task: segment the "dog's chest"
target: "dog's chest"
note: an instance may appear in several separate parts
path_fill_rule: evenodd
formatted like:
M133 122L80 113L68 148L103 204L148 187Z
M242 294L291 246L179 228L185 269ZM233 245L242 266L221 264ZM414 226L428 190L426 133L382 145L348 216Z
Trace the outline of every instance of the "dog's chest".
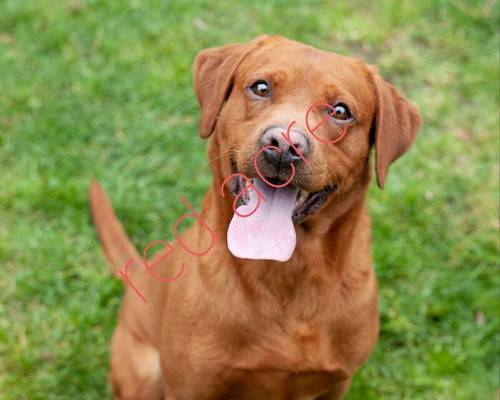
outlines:
M314 323L293 323L281 332L272 329L262 331L258 339L244 348L233 361L228 378L231 387L238 387L238 394L235 398L241 399L252 398L281 398L286 393L286 398L299 400L314 399L328 392L336 381L345 378L343 369L333 357L335 352L332 346L332 341L325 330L320 330Z
M333 387L335 380L334 374L317 371L301 372L270 370L264 370L242 371L234 370L228 377L226 384L227 390L222 394L220 398L241 400L260 399L264 400L269 399L312 400L328 393Z

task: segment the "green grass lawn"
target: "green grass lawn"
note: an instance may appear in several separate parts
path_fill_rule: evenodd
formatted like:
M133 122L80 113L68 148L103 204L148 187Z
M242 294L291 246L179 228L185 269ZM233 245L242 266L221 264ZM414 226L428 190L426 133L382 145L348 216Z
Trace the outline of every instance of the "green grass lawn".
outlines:
M261 33L276 33L326 49L362 57L374 64L419 107L423 118L421 133L412 151L392 167L384 192L372 185L368 199L373 219L373 250L380 288L381 340L369 361L357 375L347 399L498 399L500 283L498 264L498 152L499 145L498 2L465 0L441 1L290 1L104 1L0 0L0 399L102 399L108 396L106 381L109 343L122 293L121 283L109 276L90 221L86 193L89 180L94 176L105 185L127 230L141 249L153 239L172 238L171 225L184 210L179 193L198 206L210 179L206 168L205 145L197 136L198 107L191 85L191 65L197 50L230 42L245 41Z

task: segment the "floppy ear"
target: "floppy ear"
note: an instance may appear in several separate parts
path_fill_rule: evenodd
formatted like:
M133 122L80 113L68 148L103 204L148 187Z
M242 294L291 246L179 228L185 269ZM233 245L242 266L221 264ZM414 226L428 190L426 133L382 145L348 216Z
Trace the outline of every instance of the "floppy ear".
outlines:
M216 120L224 102L228 97L232 88L234 77L234 73L243 60L266 36L262 35L250 42L242 44L231 44L219 47L202 50L195 59L193 67L193 78L194 88L199 102L202 108L202 113L199 125L200 137L205 138L210 136L215 126Z
M375 167L378 187L383 188L390 164L391 164L408 150L415 140L420 123L420 117L418 112L415 107L406 100L393 86L382 79L378 74L374 74L374 78L377 103L375 122L375 142L376 160Z

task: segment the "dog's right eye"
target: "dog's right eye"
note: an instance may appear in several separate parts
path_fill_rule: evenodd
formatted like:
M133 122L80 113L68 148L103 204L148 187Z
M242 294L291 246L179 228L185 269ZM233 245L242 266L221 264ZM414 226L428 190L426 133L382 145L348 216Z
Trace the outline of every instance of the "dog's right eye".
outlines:
M250 89L253 93L254 94L260 97L269 97L271 93L269 85L266 81L262 80L259 80L255 82L250 86Z

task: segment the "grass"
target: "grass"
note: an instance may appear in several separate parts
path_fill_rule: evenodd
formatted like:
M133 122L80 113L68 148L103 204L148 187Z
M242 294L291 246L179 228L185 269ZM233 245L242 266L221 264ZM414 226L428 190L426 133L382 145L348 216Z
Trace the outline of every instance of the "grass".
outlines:
M392 168L384 192L372 185L368 200L373 218L373 249L380 289L381 335L376 351L355 379L347 399L498 399L499 375L500 274L498 268L498 161L499 103L498 2L469 0L401 2L395 0L338 2L318 1L186 1L40 1L1 0L0 9L0 399L100 399L108 396L106 381L108 345L122 295L121 283L109 277L89 218L86 195L88 181L93 175L105 185L129 233L141 249L148 241L171 236L171 225L183 211L178 193L198 204L211 179L206 172L205 145L197 136L198 108L191 85L191 62L199 49L235 41L245 41L260 33L276 33L332 51L358 55L379 66L384 76L396 84L421 110L424 124L414 149Z

